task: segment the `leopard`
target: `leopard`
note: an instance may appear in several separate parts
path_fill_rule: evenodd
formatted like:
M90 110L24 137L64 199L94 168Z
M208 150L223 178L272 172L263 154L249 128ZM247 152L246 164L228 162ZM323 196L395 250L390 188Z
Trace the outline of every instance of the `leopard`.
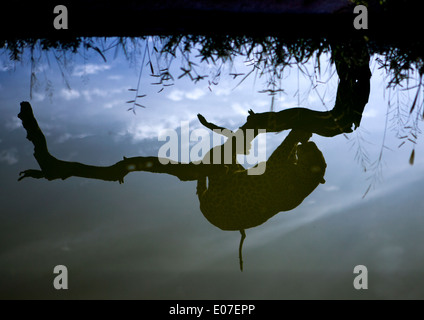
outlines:
M261 175L249 175L249 171L254 168L245 169L237 162L226 167L225 171L213 172L197 181L197 194L200 205L200 210L206 219L213 225L223 230L230 231L241 231L244 235L244 230L258 226L262 224L280 212L292 210L302 203L304 199L314 191L319 184L325 183L324 177L327 165L323 155L315 143L309 140L313 134L300 130L292 129L284 140L274 151L266 162L266 170Z

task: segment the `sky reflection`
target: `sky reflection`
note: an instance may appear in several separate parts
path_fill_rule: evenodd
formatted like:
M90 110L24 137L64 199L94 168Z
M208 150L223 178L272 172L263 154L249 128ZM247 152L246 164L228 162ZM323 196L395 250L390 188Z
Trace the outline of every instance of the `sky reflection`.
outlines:
M295 210L278 214L259 227L248 230L243 250L244 272L238 269L238 232L224 232L209 224L200 212L195 182L182 182L171 176L148 173L134 173L127 176L124 184L73 178L63 181L25 180L17 182L19 171L36 167L32 146L25 138L25 132L17 116L20 101L29 100L30 66L18 64L10 71L7 66L0 67L0 175L0 204L0 298L76 298L203 299L360 298L423 298L424 252L422 247L424 222L422 197L424 161L420 138L415 148L415 164L407 163L414 144L408 143L399 148L400 141L386 121L387 105L391 92L384 93L384 74L376 68L374 57L370 99L359 129L350 135L327 138L314 135L312 139L321 149L327 161L326 183L320 186ZM50 152L60 159L98 165L111 165L123 157L156 155L162 143L157 138L160 130L179 127L182 121L190 121L190 129L201 128L195 115L200 112L210 121L232 129L244 123L249 108L257 112L270 111L270 96L256 92L261 89L261 80L249 79L239 85L227 75L211 92L205 83L194 84L183 79L160 93L148 76L142 77L143 102L147 108L128 113L126 101L132 98L130 90L138 83L138 70L121 55L104 63L100 57L94 56L85 61L77 57L68 73L69 90L56 67L41 65L37 71L40 79L45 76L52 82L48 92L42 82L33 93L31 102L36 117L47 138ZM283 84L286 93L275 98L275 111L300 106L321 110L331 109L336 95L337 77L329 70L321 77L328 82L311 91L311 82L291 68ZM365 147L372 162L378 159L384 138L385 146L380 178L363 198L376 172L370 164L366 173L355 157L359 142ZM69 268L69 290L59 292L53 289L53 267L60 263ZM353 289L353 268L359 264L367 265L369 272L369 289L360 291ZM267 134L267 151L268 157L288 133ZM235 60L233 68L243 73L244 62ZM411 97L395 92L402 103L409 103Z

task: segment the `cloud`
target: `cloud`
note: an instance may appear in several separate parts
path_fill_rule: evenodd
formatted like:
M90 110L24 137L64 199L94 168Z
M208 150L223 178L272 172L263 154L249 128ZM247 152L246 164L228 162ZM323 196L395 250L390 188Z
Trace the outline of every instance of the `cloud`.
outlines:
M172 91L168 96L169 99L173 101L180 101L185 98L188 99L193 100L197 100L206 94L206 90L198 88L194 89L194 90L186 92L177 89Z
M193 124L193 121L198 118L194 115L191 117L187 117L182 114L178 115L173 115L169 116L165 119L161 118L152 118L142 123L141 124L139 120L135 119L123 130L117 134L122 137L129 136L132 138L133 142L137 142L146 139L153 139L157 141L160 134L168 130L179 131L181 126L188 121L189 125L189 131L199 128L196 120Z
M165 122L161 122L144 124L140 124L134 123L127 127L125 132L120 133L120 135L124 135L128 134L132 139L135 142L141 141L145 139L153 139L157 140L160 133L170 129L172 130L176 130L180 124L180 122L177 122L176 119L172 119Z
M122 80L123 77L120 75L111 75L106 78L109 80L113 80L117 81Z
M376 108L372 108L366 107L362 115L363 118L376 118L378 116L378 112Z
M16 117L11 117L10 120L5 123L5 127L10 130L14 130L22 127L22 124L20 119Z
M104 108L109 109L119 106L125 106L125 101L124 103L122 99L115 99L117 100L113 100L103 104Z
M183 99L184 97L184 92L180 90L173 90L168 96L169 99L173 101L179 101Z
M92 99L96 97L105 98L115 94L119 94L126 91L128 89L124 88L107 89L97 88L89 88L91 89L84 90L66 89L62 89L60 93L60 96L66 100L71 100L76 99L82 97L88 102L92 101Z
M105 97L110 93L106 90L95 88L96 89L86 90L82 91L82 94L87 101L91 101L93 96L104 97Z
M213 88L212 91L216 96L228 96L232 93L233 89L232 90L230 86L226 86L228 87L221 87Z
M79 91L72 89L62 89L60 93L61 96L66 100L72 100L80 97L81 95Z
M18 162L17 154L16 156L17 151L15 148L11 148L13 149L4 150L0 152L0 162L4 162L8 164L8 165L12 165Z
M312 104L316 104L316 103L320 102L320 100L316 93L314 91L313 94L309 94L307 98L308 103Z
M266 108L270 109L271 103L271 99L255 99L252 104L253 108Z
M128 89L124 88L120 88L112 89L106 90L108 89L92 88L94 89L84 90L81 92L84 97L87 101L91 101L94 96L99 97L105 97L110 96L114 94L119 94L126 91Z
M48 64L40 64L42 65L37 65L34 67L33 72L37 74L40 73L44 72L44 71L49 69L49 68Z
M0 72L7 72L12 70L13 68L13 67L10 63L9 65L3 64L4 65L0 65Z
M187 98L191 100L196 100L200 98L206 94L205 90L199 89L201 88L197 88L192 91L186 93L185 96Z
M324 186L323 189L328 192L337 191L341 189L337 186L333 185L327 185L329 186Z
M80 76L94 74L107 70L109 70L111 67L108 65L89 64L85 64L83 65L79 65L75 67L73 74L75 76Z
M33 95L33 99L35 102L39 102L44 101L45 97L45 95L40 93L34 92Z
M84 133L80 134L76 134L64 133L57 138L56 142L59 143L63 143L70 139L82 139L86 137L91 136L91 134Z
M248 107L243 107L241 104L237 103L233 103L231 106L231 107L236 113L247 117L248 115Z

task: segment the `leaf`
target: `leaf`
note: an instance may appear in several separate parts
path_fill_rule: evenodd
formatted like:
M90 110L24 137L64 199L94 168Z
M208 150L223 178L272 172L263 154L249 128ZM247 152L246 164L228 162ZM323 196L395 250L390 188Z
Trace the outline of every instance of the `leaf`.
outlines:
M103 53L101 51L98 47L92 47L92 49L93 49L97 52L98 52L101 57L103 58L104 62L107 62L107 60Z
M372 186L373 185L369 185L369 186L362 197L363 198L365 198L368 193L370 190Z
M149 61L150 69L151 69L151 73L154 74L154 69L151 61Z
M180 79L188 74L190 75L190 70L185 69L181 67L180 69L184 72L177 78Z
M234 89L238 87L249 75L253 73L254 69L250 70L252 71L248 71L250 72L246 74L241 80L234 88Z
M243 73L231 73L228 75L233 76L233 79L235 79L239 76L241 76L245 74Z
M137 98L142 98L146 96L146 94L142 94L144 95L138 95Z
M139 107L146 108L145 106L141 105L142 104L135 103L135 105Z
M409 163L411 165L415 164L414 163L415 153L415 149L413 149L410 156Z
M100 49L97 47L92 46L89 42L88 44L87 42L86 47L87 48L89 49L90 48L94 50L103 58L104 62L107 62L106 58Z
M418 88L418 89L413 102L410 110L410 114L412 113L415 108L418 98L420 90L419 89L421 88Z
M134 103L136 101L134 100L130 100L130 101L125 102L127 103Z
M137 91L137 89L128 89L128 91Z

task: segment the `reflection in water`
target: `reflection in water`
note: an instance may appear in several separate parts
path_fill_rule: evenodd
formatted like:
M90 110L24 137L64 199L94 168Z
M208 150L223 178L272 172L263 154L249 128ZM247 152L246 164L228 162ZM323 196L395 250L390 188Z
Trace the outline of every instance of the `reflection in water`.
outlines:
M266 163L266 171L262 174L255 174L249 175L249 170L255 170L255 167L245 171L237 163L227 166L223 170L215 171L197 180L197 192L200 203L200 208L206 219L214 225L224 230L240 230L242 236L239 249L240 266L242 270L242 246L245 236L245 229L260 225L279 212L294 209L321 183L325 182L323 178L325 172L326 164L322 154L313 142L306 142L311 135L302 131L292 130L283 142L273 153Z
M295 209L324 179L326 164L324 157L314 142L308 141L313 133L327 137L350 132L360 125L362 114L370 93L370 82L369 55L363 44L352 44L340 46L333 50L332 55L340 79L334 108L330 111L320 112L302 108L291 108L279 112L249 113L246 123L236 132L224 130L229 138L223 145L212 148L204 157L210 157L212 153L225 150L232 145L232 164L178 163L164 165L162 160L157 157L138 157L126 158L109 167L100 167L58 160L49 153L46 140L34 117L31 106L28 102L22 102L19 116L27 133L27 137L34 145L34 156L42 170L27 170L21 173L20 179L27 178L65 179L72 176L123 182L125 175L133 171L143 171L172 174L183 181L197 181L197 191L201 211L209 222L224 230L238 230L242 233L239 249L240 266L242 270L242 245L245 238L245 229L260 225L279 212ZM241 132L245 138L247 130L253 130L255 134L249 138L253 139L262 130L269 132L280 132L284 130L291 130L289 134L266 162L266 171L262 174L249 174L249 170L255 170L256 167L246 170L236 162L236 155L249 150L241 151L234 147L233 139ZM208 122L199 114L199 121L209 129L221 128ZM246 141L247 147L251 141Z

